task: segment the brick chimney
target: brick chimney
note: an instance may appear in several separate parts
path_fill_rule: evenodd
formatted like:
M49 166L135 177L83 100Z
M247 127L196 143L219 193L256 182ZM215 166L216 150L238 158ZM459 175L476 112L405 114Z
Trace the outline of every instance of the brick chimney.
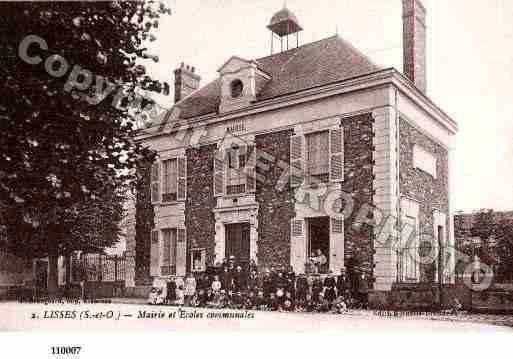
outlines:
M180 67L174 71L175 79L175 103L181 100L199 88L200 82L201 77L195 73L195 68L185 64L181 63Z
M405 76L409 78L421 92L426 93L427 88L426 67L426 10L420 0L403 0L403 49L404 71Z

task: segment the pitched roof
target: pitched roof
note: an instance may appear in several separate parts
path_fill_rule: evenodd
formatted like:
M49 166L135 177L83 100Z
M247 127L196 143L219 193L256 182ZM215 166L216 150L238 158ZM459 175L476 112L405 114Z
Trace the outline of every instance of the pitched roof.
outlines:
M350 78L379 70L380 68L374 64L364 55L350 44L338 36L334 36L329 38L302 46L285 52L276 54L256 60L262 70L271 76L272 78L258 95L259 100L267 99Z
M220 104L221 90L221 82L220 78L217 78L188 97L178 104L176 105L181 109L180 118L185 119L208 114L213 112L217 112Z
M275 54L255 60L258 64L258 68L271 76L271 80L265 84L257 95L257 101L264 100L340 81L380 70L378 66L349 43L338 36L334 36L322 40L304 45L287 51ZM217 112L220 104L220 79L216 79L176 105L181 109L180 117L185 119Z

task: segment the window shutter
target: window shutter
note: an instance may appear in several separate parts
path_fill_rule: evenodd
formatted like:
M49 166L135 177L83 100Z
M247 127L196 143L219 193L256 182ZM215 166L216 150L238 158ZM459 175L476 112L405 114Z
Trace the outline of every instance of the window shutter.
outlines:
M159 203L161 199L160 190L160 164L161 163L157 162L152 165L151 172L150 184L151 194L151 200L152 204L154 204Z
M306 240L305 221L301 220L293 219L291 222L291 258L290 262L296 273L304 273L305 269L306 253Z
M214 196L223 196L224 192L225 184L224 186L225 180L225 163L224 152L221 150L217 150L214 156Z
M303 236L303 221L299 220L294 220L292 221L292 225L291 232L293 237Z
M186 272L186 254L187 256L186 232L185 228L177 228L176 259L176 275L181 276L185 276Z
M246 152L246 165L245 169L246 177L246 192L256 192L256 172L255 168L256 164L256 149L254 145L250 145L246 147L247 154Z
M330 269L335 273L339 273L344 266L344 219L332 217L330 220L330 264Z
M160 253L159 232L157 231L152 231L151 233L150 256L150 275L153 276L158 276L160 273Z
M162 247L161 262L161 276L168 276L174 274L173 265L174 260L170 259L174 256L174 249L171 247L175 245L175 241L172 237L173 233L171 229L166 229L162 231L162 241L161 249Z
M206 271L206 250L202 250L201 253L201 259L202 267L202 271Z
M178 167L177 186L177 199L178 201L182 201L186 199L187 185L187 159L184 155L184 157L180 157L177 159L178 163Z
M291 137L290 144L290 180L291 187L296 187L300 186L303 182L304 162L304 136L300 135L296 135Z
M238 150L235 151L237 164L236 167L238 169L243 169L246 167L248 156L248 146L244 145L240 145L238 149Z
M344 180L344 133L343 128L338 127L330 130L330 134L329 139L330 143L329 166L330 182L340 182Z

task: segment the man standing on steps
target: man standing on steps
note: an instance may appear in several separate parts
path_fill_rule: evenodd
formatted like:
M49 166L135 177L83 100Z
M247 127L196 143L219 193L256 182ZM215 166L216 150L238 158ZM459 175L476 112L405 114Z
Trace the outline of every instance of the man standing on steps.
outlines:
M345 268L341 268L340 272L341 272L337 279L336 287L337 287L338 296L346 296L346 293L349 288L349 284L347 279L346 274Z

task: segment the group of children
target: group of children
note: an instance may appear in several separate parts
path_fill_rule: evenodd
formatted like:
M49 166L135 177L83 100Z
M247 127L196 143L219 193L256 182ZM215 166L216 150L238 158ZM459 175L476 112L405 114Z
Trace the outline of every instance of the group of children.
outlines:
M272 268L259 273L255 264L251 262L248 270L244 271L241 266L236 266L231 260L213 273L202 273L196 277L189 273L185 279L177 278L168 282L165 288L153 288L148 299L149 304L162 304L197 307L239 309L273 311L314 312L334 312L341 313L345 312L350 308L366 306L366 294L359 290L361 286L356 285L346 277L344 269L337 277L330 271L326 276L314 275L295 274L291 267L287 269L281 268L276 270ZM366 280L363 275L361 280Z

